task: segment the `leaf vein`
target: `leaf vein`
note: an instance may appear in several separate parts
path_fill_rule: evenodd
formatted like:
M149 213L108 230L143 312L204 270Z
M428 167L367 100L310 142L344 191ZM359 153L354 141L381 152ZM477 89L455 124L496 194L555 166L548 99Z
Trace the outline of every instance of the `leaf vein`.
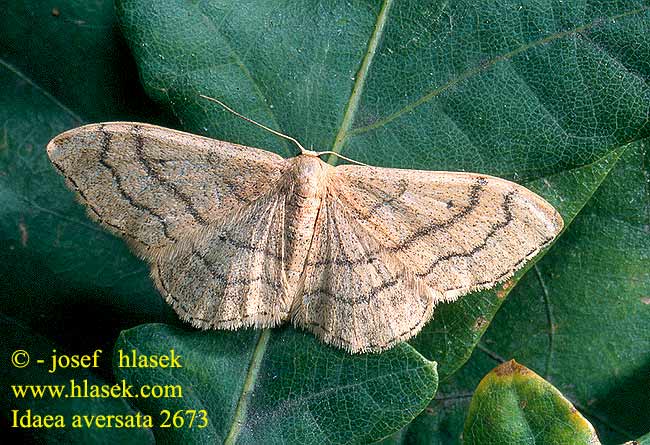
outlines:
M443 93L459 83L487 70L497 64L511 59L520 54L532 49L572 35L584 32L602 23L603 20L617 20L644 12L650 9L649 5L610 17L605 19L599 18L589 23L567 30L559 32L523 45L510 51L497 56L463 72L458 76L452 79L445 84L433 90L399 110L369 125L351 130L347 133L347 137L361 134L382 127Z

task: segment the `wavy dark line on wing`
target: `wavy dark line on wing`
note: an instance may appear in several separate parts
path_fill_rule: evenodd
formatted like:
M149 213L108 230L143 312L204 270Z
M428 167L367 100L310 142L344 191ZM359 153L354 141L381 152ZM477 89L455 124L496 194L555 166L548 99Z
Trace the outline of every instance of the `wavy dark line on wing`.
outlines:
M185 205L187 212L200 224L204 226L210 224L199 213L192 203L190 197L179 190L175 183L168 181L157 172L151 163L149 163L145 157L144 150L144 140L138 125L134 125L132 132L136 142L136 154L138 160L148 174L152 177L163 187L167 190Z
M108 154L110 149L112 137L111 133L107 132L102 124L98 128L102 136L101 146L102 150L100 154L100 164L110 171L119 193L131 205L144 213L148 213L158 220L162 226L165 237L174 242L178 240L170 233L167 223L164 218L152 209L145 205L138 202L127 192L123 186L121 177L114 166L108 162Z

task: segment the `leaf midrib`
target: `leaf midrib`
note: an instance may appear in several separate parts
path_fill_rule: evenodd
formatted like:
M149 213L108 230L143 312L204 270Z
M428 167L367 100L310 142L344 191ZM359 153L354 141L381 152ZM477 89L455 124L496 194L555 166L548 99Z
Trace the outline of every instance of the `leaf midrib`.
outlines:
M344 116L333 144L331 151L339 154L348 136L349 131L354 121L368 73L376 52L379 41L382 36L393 0L384 0L380 10L363 59L359 70L355 78L355 82L344 113ZM327 162L333 165L337 157L331 154Z
M248 411L248 404L251 395L254 389L258 374L262 364L270 336L271 330L268 328L262 330L254 349L249 366L246 377L243 384L242 389L233 417L230 429L224 441L224 445L231 445L235 444L239 436L242 427L245 423L246 416Z

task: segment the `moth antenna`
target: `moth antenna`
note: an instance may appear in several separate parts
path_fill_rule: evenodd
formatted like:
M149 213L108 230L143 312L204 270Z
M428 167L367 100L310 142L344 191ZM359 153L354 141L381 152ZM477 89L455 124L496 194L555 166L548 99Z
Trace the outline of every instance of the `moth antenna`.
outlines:
M316 152L312 150L307 150L294 138L272 129L241 114L234 110L224 103L214 98L199 93L200 97L216 103L223 107L227 111L244 120L260 127L278 136L286 139L294 143L299 147L301 154L319 157L326 154L334 155L352 163L364 166L368 166L368 165L352 159L333 151L328 151Z
M363 166L368 166L370 165L352 159L333 151L324 151L320 152L317 152L316 155L319 156L326 154L334 155L349 162Z
M214 98L201 94L198 95L203 98L216 103L223 107L227 111L244 120L260 127L278 136L286 139L294 143L300 148L301 154L316 155L314 151L307 150L294 138L270 128L247 117L239 113L228 106L222 102Z

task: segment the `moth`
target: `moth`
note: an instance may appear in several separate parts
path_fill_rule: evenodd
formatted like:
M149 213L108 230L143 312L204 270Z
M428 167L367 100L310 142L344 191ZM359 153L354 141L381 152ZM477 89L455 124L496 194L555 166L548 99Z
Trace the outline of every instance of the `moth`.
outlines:
M126 240L133 250L150 264L155 286L182 319L201 329L237 329L245 327L274 327L288 321L313 333L324 342L354 353L383 351L417 334L432 316L435 306L476 290L490 288L507 279L554 239L564 226L560 215L548 202L522 186L496 177L472 173L412 170L355 165L332 166L320 160L320 154L302 148L298 156L286 159L267 151L141 123L116 122L84 125L56 136L47 146L48 156L95 221Z

